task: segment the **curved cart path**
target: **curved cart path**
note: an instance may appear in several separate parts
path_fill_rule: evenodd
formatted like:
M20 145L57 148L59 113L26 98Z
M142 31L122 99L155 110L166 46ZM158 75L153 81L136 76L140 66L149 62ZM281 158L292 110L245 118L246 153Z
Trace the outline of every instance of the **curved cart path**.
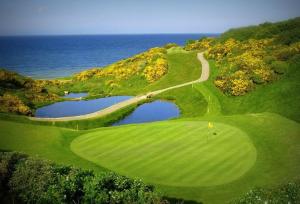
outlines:
M177 85L151 92L148 93L144 95L138 96L132 98L113 105L104 109L91 113L83 115L75 116L71 116L55 118L48 118L28 117L32 120L41 121L65 121L78 120L87 119L91 118L104 116L114 112L125 107L136 103L146 99L151 96L154 96L163 92L192 84L202 82L207 80L209 76L209 65L208 61L204 58L203 53L203 52L197 54L197 59L201 62L202 66L202 72L200 78L196 80L189 82Z

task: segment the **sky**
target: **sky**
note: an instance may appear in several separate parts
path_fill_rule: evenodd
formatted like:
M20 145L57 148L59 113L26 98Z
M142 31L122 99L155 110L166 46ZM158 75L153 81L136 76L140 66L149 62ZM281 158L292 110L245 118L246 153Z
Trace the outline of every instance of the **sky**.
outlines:
M62 35L85 34L129 34L162 33L221 33L233 27L237 27L262 23L267 21L272 22L283 20L300 16L300 0L0 0L0 36L15 35Z

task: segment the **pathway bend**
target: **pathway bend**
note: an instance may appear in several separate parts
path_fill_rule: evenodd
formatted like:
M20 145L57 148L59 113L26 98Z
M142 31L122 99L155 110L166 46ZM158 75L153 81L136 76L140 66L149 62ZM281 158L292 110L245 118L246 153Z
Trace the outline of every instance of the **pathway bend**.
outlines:
M197 59L201 62L202 66L202 72L200 78L196 80L173 86L167 88L154 91L148 93L143 95L134 97L125 101L118 103L106 108L92 113L76 116L72 116L53 118L45 118L33 117L29 117L29 119L37 121L65 121L80 120L87 119L104 116L112 113L118 110L128 106L139 102L146 99L151 96L154 96L166 91L182 87L196 83L202 82L207 80L209 76L209 65L208 61L204 58L203 54L205 54L202 52L197 54Z

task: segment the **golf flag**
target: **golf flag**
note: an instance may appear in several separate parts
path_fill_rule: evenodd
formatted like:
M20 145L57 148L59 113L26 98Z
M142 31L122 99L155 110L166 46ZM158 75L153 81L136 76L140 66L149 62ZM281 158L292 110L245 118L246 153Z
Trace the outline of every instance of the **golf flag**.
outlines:
M208 122L208 128L213 128L213 124L210 122Z

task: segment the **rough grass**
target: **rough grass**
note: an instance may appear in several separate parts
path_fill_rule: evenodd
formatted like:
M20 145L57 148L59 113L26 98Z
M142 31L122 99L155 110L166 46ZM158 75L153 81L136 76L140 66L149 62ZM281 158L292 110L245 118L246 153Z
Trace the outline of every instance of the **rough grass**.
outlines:
M74 165L78 167L89 168L96 170L101 170L104 169L76 156L70 149L69 145L72 140L82 133L80 131L76 131L72 130L55 127L42 126L16 122L0 120L0 128L1 132L0 141L0 150L8 150L18 151L26 153L30 155L38 156L63 164Z
M230 182L242 176L254 163L256 159L256 152L254 147L246 134L237 128L220 123L214 123L214 128L208 128L208 122L164 122L137 126L133 125L115 128L110 128L104 129L78 137L71 144L71 148L75 153L88 160L122 174L132 177L138 177L147 182L172 186L212 186Z

